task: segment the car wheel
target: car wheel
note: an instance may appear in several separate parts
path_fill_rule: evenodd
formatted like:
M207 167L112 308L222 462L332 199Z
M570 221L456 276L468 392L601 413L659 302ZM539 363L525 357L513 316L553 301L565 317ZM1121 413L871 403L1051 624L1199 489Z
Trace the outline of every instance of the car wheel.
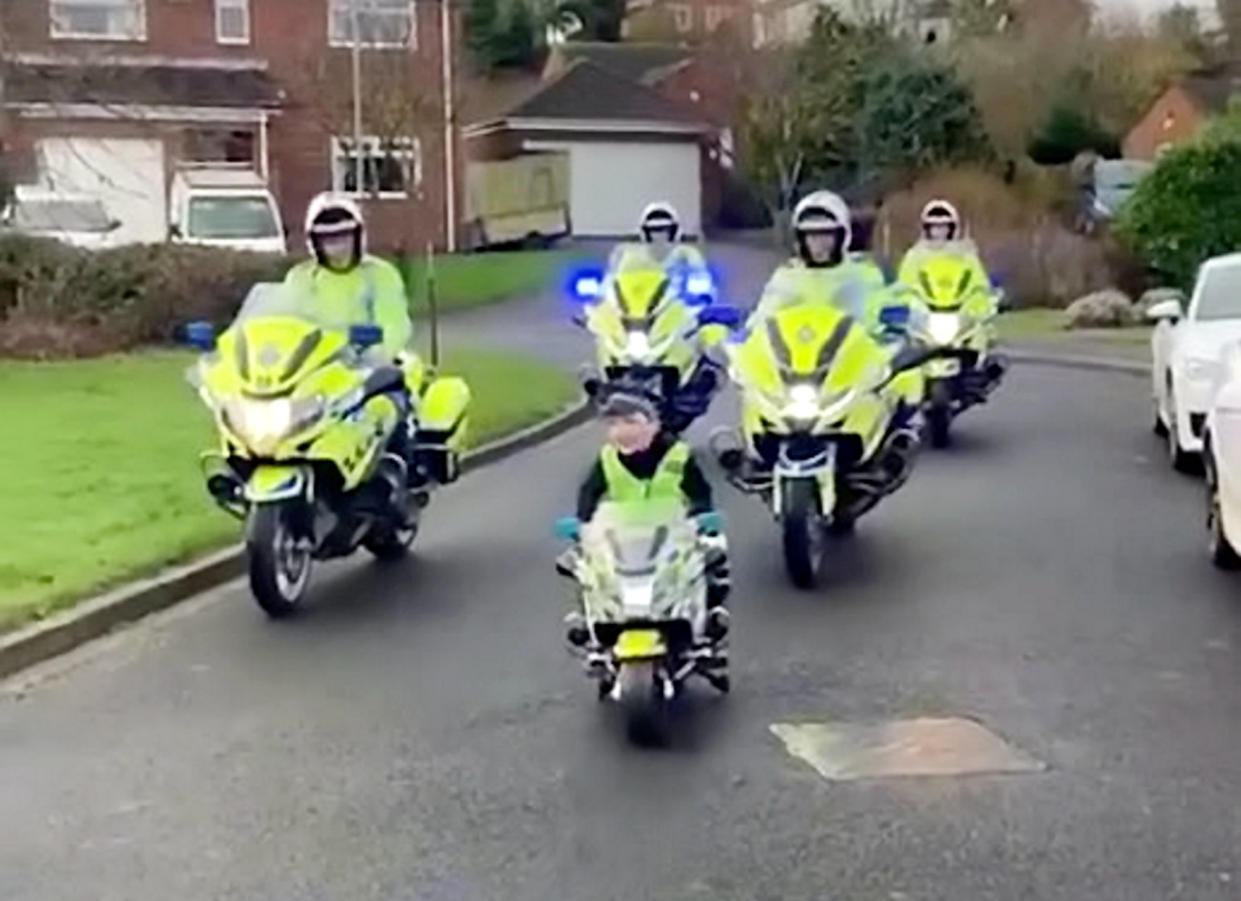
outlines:
M1229 570L1241 569L1241 557L1229 541L1223 530L1219 496L1218 477L1211 462L1206 465L1206 476L1208 550L1213 564L1220 569ZM1204 459L1208 458L1204 450Z
M1167 429L1167 443L1170 463L1175 471L1183 473L1193 473L1196 463L1194 454L1183 449L1179 441L1179 433L1178 420L1174 397L1170 389L1168 394Z

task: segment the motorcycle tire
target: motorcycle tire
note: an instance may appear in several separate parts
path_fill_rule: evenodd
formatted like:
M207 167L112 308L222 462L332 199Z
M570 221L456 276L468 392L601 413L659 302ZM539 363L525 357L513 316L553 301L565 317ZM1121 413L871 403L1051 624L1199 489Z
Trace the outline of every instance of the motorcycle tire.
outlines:
M793 584L800 589L812 589L818 584L825 555L824 531L817 485L808 479L783 483L783 491L781 520L783 552L787 571Z
M622 664L617 675L617 682L619 689L619 702L624 712L627 735L630 741L640 745L660 745L666 742L668 723L668 705L663 696L662 687L656 675L656 664L650 660L642 662Z
M301 607L310 578L312 562L310 549L295 547L297 540L291 525L293 509L291 504L259 504L252 510L246 543L249 581L252 593L259 607L270 617L275 619L286 618L296 613Z
M925 416L931 443L934 448L941 449L948 447L951 442L950 430L952 421L952 410L944 399L936 399L927 410Z

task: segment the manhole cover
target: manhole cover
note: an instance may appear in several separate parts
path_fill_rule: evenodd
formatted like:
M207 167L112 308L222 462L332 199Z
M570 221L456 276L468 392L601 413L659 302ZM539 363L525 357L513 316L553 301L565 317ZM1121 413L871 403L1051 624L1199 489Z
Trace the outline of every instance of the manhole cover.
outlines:
M962 776L967 775L1042 772L1046 765L1013 747L975 721L962 718L918 718L874 724L827 723L773 724L770 729L784 744L789 753L807 762L826 779L837 781L916 776Z

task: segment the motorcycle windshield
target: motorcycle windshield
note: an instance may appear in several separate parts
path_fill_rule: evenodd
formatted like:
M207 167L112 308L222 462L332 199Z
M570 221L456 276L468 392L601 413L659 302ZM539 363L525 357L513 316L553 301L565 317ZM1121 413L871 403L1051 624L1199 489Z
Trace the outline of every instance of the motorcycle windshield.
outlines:
M238 326L258 318L280 318L297 319L308 324L327 330L347 332L352 323L345 321L334 321L328 313L327 305L313 303L303 290L289 286L284 283L258 283L252 287L242 305L233 324Z
M648 501L622 503L608 502L601 504L590 524L589 542L595 550L608 556L615 572L622 577L653 576L662 557L682 536L686 528L686 510L679 501Z

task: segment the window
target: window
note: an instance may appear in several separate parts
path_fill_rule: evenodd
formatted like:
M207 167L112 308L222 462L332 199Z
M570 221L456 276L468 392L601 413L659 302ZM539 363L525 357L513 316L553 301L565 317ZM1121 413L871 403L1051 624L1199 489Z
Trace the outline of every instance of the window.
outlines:
M143 0L51 0L49 5L50 33L53 38L113 40L146 40L145 8Z
M1214 266L1204 271L1195 318L1199 321L1208 321L1241 318L1241 265L1234 264L1225 266Z
M253 130L233 129L206 126L187 128L184 132L181 156L182 162L192 164L244 164L251 167L257 162L256 147L256 135Z
M363 137L362 142L362 191L358 192L357 175L357 156L353 148L353 139L336 137L332 143L332 177L333 189L340 192L398 198L407 197L421 182L420 146L416 138L381 139L374 137Z
M187 237L211 240L263 239L280 237L281 233L269 200L265 195L246 195L213 197L207 196L192 198L189 203Z
M713 32L724 22L730 17L731 11L728 7L720 6L709 6L706 11L706 28L708 32Z
M685 33L691 31L692 27L692 10L688 5L682 4L674 4L669 7L673 15L676 28L678 32Z
M416 45L415 4L412 0L329 0L329 43L334 46L351 46L354 42L354 20L356 15L359 38L362 45L373 47L412 47Z
M216 24L216 34L217 42L223 44L250 44L250 19L249 0L215 0Z

